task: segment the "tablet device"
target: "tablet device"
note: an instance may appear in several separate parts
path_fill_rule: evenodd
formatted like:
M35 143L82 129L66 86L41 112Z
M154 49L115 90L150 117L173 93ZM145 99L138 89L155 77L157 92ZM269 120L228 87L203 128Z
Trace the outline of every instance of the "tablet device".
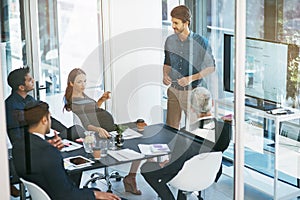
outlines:
M75 168L79 168L88 166L94 163L95 162L91 160L82 156L75 156L73 157L69 157L64 159L65 164L70 167L71 166Z

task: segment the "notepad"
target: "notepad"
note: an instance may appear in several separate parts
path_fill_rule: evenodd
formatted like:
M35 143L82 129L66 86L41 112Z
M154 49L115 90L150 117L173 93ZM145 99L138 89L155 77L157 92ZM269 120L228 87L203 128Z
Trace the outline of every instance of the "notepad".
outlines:
M144 155L140 153L130 149L122 149L120 150L109 150L108 153L109 155L119 161L122 161L135 160L144 158Z
M82 147L82 145L72 141L65 139L63 139L62 142L64 145L64 146L61 150L61 152L67 152L72 151L78 149Z

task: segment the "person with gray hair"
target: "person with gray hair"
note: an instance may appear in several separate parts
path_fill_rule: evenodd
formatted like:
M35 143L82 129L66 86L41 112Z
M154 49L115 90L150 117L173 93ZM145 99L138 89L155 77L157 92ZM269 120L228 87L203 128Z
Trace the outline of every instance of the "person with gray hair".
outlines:
M211 94L209 90L203 87L198 87L194 89L193 90L191 94L191 107L193 111L197 114L198 118L200 118L206 116L211 115L212 101L212 99Z

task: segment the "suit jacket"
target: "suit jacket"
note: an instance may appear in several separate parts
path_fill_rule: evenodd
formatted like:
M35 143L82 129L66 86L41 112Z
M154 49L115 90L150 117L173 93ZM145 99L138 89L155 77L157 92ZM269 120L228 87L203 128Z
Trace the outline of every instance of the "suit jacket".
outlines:
M26 169L25 147L24 142L20 141L16 142L13 148L13 155L15 167L18 175L26 180L33 182L39 186L48 194L51 199L56 200L69 200L73 199L82 200L95 200L94 194L92 190L87 188L85 189L80 189L71 181L66 172L64 168L63 161L60 151L38 136L29 133L30 147L30 153L31 171L28 175Z

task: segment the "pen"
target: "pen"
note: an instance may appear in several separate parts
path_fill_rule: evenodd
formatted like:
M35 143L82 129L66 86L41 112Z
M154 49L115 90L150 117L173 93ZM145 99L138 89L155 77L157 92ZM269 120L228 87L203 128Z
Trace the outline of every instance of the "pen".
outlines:
M64 146L67 147L68 147L72 145L72 143L65 143Z

